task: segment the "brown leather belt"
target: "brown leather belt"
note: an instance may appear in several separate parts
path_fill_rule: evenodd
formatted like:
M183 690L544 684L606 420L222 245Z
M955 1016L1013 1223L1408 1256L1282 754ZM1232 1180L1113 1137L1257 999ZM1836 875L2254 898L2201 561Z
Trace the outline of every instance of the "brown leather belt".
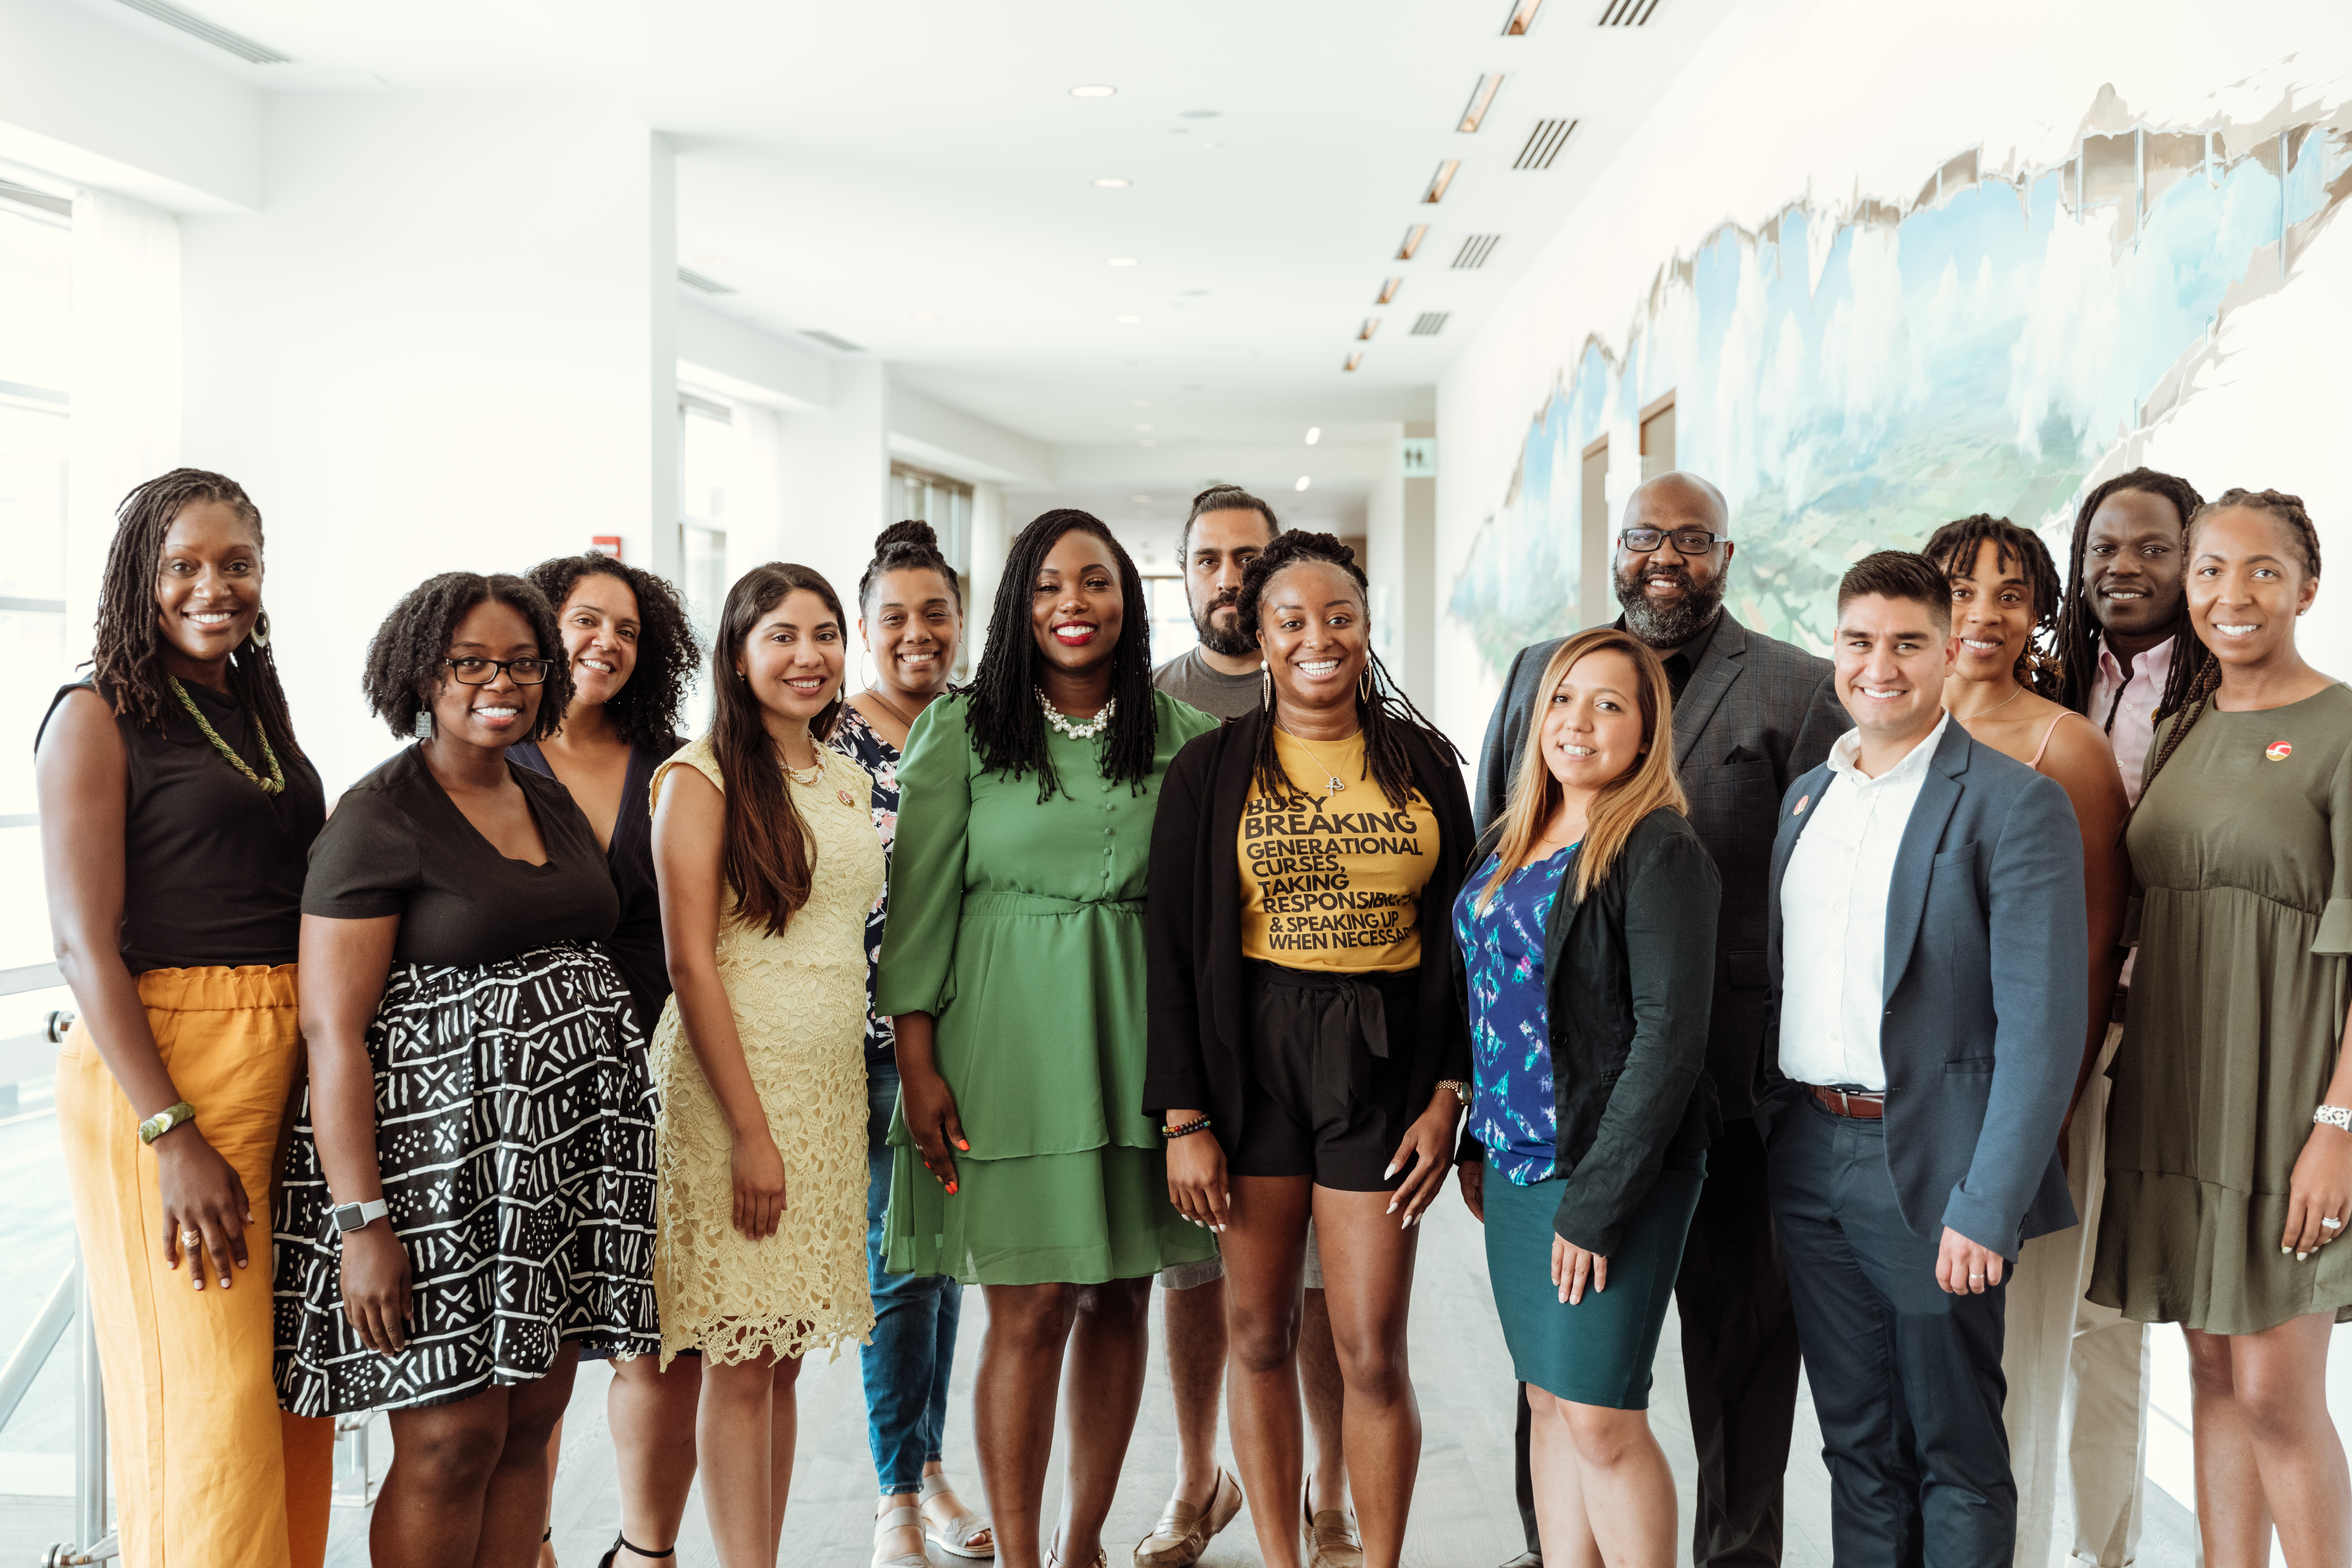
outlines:
M1829 1087L1807 1085L1807 1089L1817 1102L1835 1115L1859 1120L1883 1120L1885 1115L1885 1095L1881 1093L1851 1092Z

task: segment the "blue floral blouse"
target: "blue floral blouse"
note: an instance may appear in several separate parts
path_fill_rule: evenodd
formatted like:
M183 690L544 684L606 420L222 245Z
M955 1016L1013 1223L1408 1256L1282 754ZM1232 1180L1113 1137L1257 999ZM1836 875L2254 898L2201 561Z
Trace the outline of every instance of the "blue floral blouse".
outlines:
M1482 913L1476 907L1479 895L1497 865L1493 855L1464 884L1454 909L1454 933L1466 968L1474 1066L1471 1131L1488 1152L1489 1166L1517 1185L1529 1185L1553 1177L1557 1160L1557 1114L1549 1034L1544 952L1546 925L1577 846L1573 845L1511 874Z
M898 772L901 752L870 725L854 706L845 703L829 744L858 763L874 777L871 807L873 820L884 849L887 868L899 807ZM874 1012L876 977L886 923L888 888L887 878L866 920L866 944L868 965L866 986L868 1015L865 1037L866 1060L870 1067L895 1063L895 1030L889 1018Z

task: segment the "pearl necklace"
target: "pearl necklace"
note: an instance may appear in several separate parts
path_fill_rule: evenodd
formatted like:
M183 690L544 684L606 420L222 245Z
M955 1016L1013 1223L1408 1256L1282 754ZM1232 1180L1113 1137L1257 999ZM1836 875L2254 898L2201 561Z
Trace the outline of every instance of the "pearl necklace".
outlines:
M1093 738L1106 730L1116 712L1116 697L1109 699L1090 721L1076 721L1056 710L1041 689L1036 691L1037 699L1047 721L1055 730L1074 739L1086 740Z

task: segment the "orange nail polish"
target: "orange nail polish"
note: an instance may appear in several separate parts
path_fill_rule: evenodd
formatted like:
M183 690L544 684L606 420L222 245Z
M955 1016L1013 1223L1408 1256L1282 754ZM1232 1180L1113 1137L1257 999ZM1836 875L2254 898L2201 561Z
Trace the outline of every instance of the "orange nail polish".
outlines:
M950 1182L947 1184L945 1190L948 1194L951 1195L958 1192L957 1184Z
M965 1140L958 1139L958 1148L963 1152L969 1152L970 1146L969 1142Z

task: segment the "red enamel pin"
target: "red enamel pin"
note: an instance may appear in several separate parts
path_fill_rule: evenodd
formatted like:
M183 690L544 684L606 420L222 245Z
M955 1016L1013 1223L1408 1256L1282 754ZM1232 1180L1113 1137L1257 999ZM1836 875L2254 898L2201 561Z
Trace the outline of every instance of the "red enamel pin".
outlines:
M2284 741L2272 742L2265 750L2264 754L2267 760L2275 762L2286 760L2291 754L2293 749L2291 743Z
M1793 816L1801 815L1807 808L1810 803L1810 794L1801 797L1792 809L1791 815Z

